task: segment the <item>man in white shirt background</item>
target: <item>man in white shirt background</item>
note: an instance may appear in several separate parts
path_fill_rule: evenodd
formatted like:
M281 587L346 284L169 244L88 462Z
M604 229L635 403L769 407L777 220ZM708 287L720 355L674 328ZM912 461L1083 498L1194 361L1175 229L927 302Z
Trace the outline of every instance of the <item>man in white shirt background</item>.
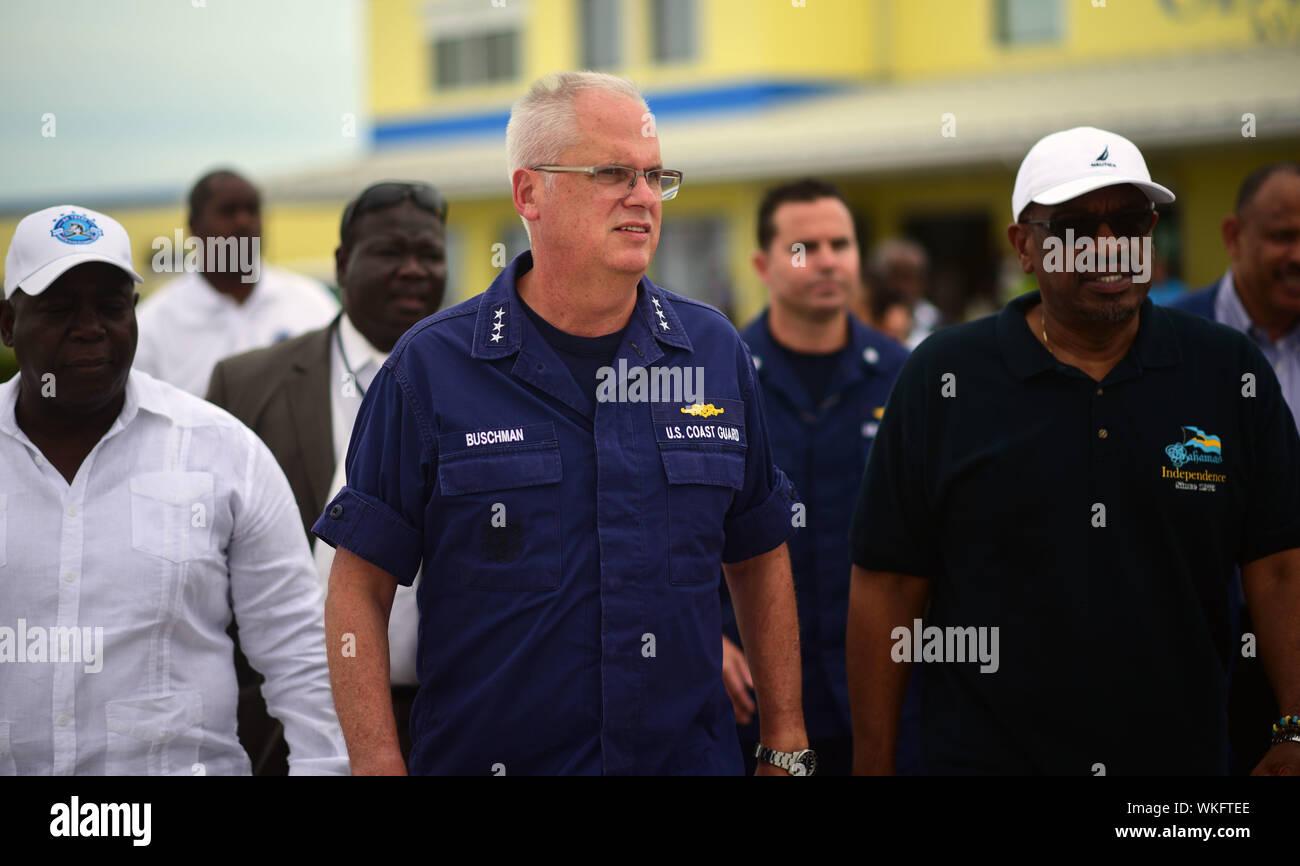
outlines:
M155 291L140 304L136 368L202 397L214 366L221 359L247 350L263 347L327 324L338 313L338 304L324 286L314 280L263 263L260 257L262 231L260 194L248 180L227 169L207 173L194 184L188 199L190 234L199 241L202 252L197 258L198 270L184 273Z
M327 326L271 346L221 361L214 369L207 399L233 413L267 443L292 485L306 536L325 506L342 487L344 459L362 397L399 338L413 325L441 307L447 275L445 232L446 202L434 187L424 183L386 182L369 186L345 208L334 258L344 311ZM417 619L414 585L398 589L389 625L390 675L400 743L405 757L411 749L407 725L418 681L415 672ZM255 772L267 775L283 774L279 733L257 704L256 679L241 672L241 739L254 757ZM334 548L317 542L316 557L322 581L327 581Z
M127 232L110 217L84 208L62 205L29 215L20 222L8 250L0 315L0 339L15 352L20 371L0 389L0 775L148 774L193 775L249 774L251 765L236 737L236 678L227 626L237 614L245 651L267 678L264 693L272 712L284 722L294 774L347 774L348 759L332 700L326 667L321 598L289 486L264 443L228 413L132 368L136 347L134 272Z

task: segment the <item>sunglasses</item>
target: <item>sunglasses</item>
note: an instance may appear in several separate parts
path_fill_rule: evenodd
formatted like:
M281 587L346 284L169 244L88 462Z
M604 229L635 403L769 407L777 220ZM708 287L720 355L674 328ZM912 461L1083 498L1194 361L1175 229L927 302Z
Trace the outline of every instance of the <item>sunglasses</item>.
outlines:
M1152 228L1157 214L1153 208L1119 211L1099 215L1093 214L1059 216L1044 220L1018 220L1022 224L1044 226L1050 235L1065 240L1069 231L1075 237L1097 237L1102 223L1106 223L1115 237L1138 237L1146 235Z
M423 183L395 182L383 182L368 187L345 208L340 227L340 239L347 242L351 229L357 218L365 213L394 206L409 199L417 206L437 216L439 220L445 222L447 211L447 203L441 194L431 185Z

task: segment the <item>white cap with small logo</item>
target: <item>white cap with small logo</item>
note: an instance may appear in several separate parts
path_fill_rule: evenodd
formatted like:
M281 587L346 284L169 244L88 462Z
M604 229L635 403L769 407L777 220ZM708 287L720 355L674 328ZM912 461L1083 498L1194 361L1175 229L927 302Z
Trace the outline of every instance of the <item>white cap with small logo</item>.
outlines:
M1152 181L1141 152L1131 141L1115 133L1093 127L1077 127L1045 136L1030 149L1018 171L1012 197L1013 219L1018 219L1029 204L1055 205L1104 187L1131 184L1141 189L1151 201L1160 204L1173 202L1175 197L1172 191Z
M17 226L8 249L5 265L4 298L9 299L20 289L29 296L39 295L59 277L74 266L88 262L104 262L119 267L137 283L143 280L134 270L129 237L125 229L115 220L104 214L79 206L63 205L44 209L24 217Z

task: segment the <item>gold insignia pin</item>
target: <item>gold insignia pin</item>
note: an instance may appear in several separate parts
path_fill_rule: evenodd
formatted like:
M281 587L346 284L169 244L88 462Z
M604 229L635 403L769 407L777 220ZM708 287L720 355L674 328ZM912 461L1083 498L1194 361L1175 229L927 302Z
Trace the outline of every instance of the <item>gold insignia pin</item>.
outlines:
M876 420L880 420L883 416L884 412L884 406L880 407L876 407L873 411L873 416Z
M680 408L681 413L706 418L725 413L725 409L717 408L712 403L704 404L697 403L687 407Z

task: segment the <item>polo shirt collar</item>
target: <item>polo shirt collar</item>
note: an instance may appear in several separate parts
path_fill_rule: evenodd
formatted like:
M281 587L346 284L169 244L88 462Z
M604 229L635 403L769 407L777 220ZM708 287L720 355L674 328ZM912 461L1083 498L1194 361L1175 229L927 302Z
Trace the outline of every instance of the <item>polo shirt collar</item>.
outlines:
M1011 300L998 315L996 330L999 349L1009 369L1016 378L1023 381L1039 373L1057 368L1060 364L1027 327L1024 317L1026 312L1041 300L1040 292L1034 291ZM1134 344L1112 372L1112 375L1133 361L1138 362L1138 371L1148 367L1165 367L1175 365L1182 359L1177 337L1167 312L1155 304L1147 297L1139 311L1140 325Z
M522 341L524 312L521 306L516 287L518 279L531 269L533 262L530 249L518 255L497 277L484 294L478 308L470 357L482 359L495 359L509 356L518 352ZM667 293L642 276L638 288L638 296L633 315L639 316L646 329L661 343L691 351L692 345Z

